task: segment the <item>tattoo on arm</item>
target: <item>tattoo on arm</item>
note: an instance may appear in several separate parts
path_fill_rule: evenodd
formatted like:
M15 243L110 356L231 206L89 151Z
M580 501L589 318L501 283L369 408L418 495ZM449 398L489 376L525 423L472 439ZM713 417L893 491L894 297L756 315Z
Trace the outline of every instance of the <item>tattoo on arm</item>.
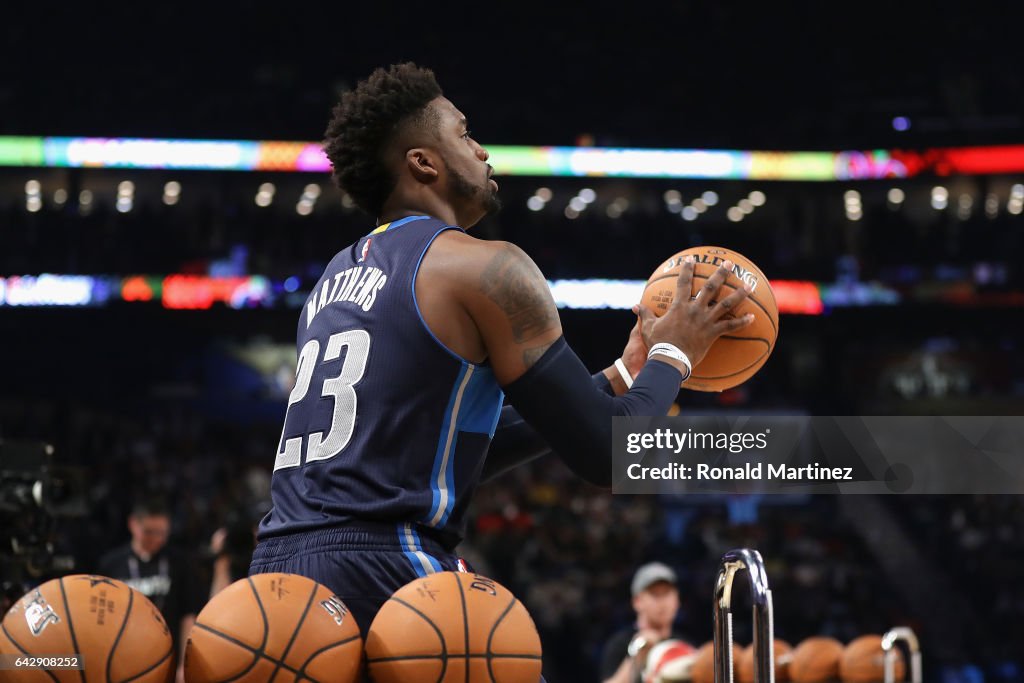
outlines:
M539 272L512 245L507 245L494 256L481 275L481 291L504 311L511 325L514 339L518 343L523 343L540 335L558 324L558 315L552 304L546 285ZM549 345L524 351L524 363L530 355L534 362ZM539 348L540 354L532 356ZM533 362L527 362L528 367Z

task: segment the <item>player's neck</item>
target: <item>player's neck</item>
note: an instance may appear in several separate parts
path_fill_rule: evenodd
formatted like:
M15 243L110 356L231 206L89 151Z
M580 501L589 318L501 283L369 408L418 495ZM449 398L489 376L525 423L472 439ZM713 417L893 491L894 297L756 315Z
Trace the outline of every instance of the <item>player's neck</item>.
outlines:
M425 192L408 193L399 189L395 191L383 207L379 219L379 224L383 224L396 221L409 216L426 215L440 220L450 225L456 225L467 228L460 220L465 220L465 216L459 216L454 206L436 194Z
M443 221L448 224L458 225L454 212L444 212L433 210L410 208L399 208L392 210L387 210L382 213L378 220L378 225L382 225L394 222L410 216L429 216Z

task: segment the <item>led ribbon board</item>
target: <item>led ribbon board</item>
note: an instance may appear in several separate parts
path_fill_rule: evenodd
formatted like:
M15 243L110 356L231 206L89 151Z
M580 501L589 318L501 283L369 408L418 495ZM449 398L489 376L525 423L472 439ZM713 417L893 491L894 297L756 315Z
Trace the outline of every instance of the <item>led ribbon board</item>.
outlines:
M306 295L288 287L287 281L275 281L260 275L221 277L175 274L165 276L151 275L135 275L126 277L53 274L0 277L0 307L47 307L86 306L99 307L118 302L157 302L169 309L206 310L218 304L235 309L282 306L300 307ZM781 313L820 315L831 302L838 306L888 304L900 303L899 295L877 285L878 292L865 290L869 285L853 285L827 297L823 296L829 286L807 281L772 280L772 286ZM547 281L557 306L564 309L606 309L629 310L640 298L646 283L642 280L585 279Z
M560 177L620 177L741 180L836 181L913 177L919 175L990 174L1024 172L1024 145L930 149L922 151L892 150L822 152L642 149L614 148L506 146L488 146L495 172L504 176ZM0 166L310 172L330 172L330 165L317 143L308 142L59 137L20 137L0 136Z

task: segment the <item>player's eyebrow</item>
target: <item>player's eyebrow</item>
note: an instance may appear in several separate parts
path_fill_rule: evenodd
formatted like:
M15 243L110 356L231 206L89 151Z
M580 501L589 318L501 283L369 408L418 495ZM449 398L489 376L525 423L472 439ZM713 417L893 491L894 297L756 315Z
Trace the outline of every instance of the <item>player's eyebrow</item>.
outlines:
M460 116L459 123L462 128L468 129L468 121L465 116L461 117Z

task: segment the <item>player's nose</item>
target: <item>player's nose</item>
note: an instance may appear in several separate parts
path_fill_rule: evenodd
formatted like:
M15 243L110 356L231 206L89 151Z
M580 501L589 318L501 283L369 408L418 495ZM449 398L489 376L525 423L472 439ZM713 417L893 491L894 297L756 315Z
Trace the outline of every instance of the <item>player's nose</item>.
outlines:
M487 161L489 158L489 152L483 146L477 145L476 153L478 157L483 161Z

